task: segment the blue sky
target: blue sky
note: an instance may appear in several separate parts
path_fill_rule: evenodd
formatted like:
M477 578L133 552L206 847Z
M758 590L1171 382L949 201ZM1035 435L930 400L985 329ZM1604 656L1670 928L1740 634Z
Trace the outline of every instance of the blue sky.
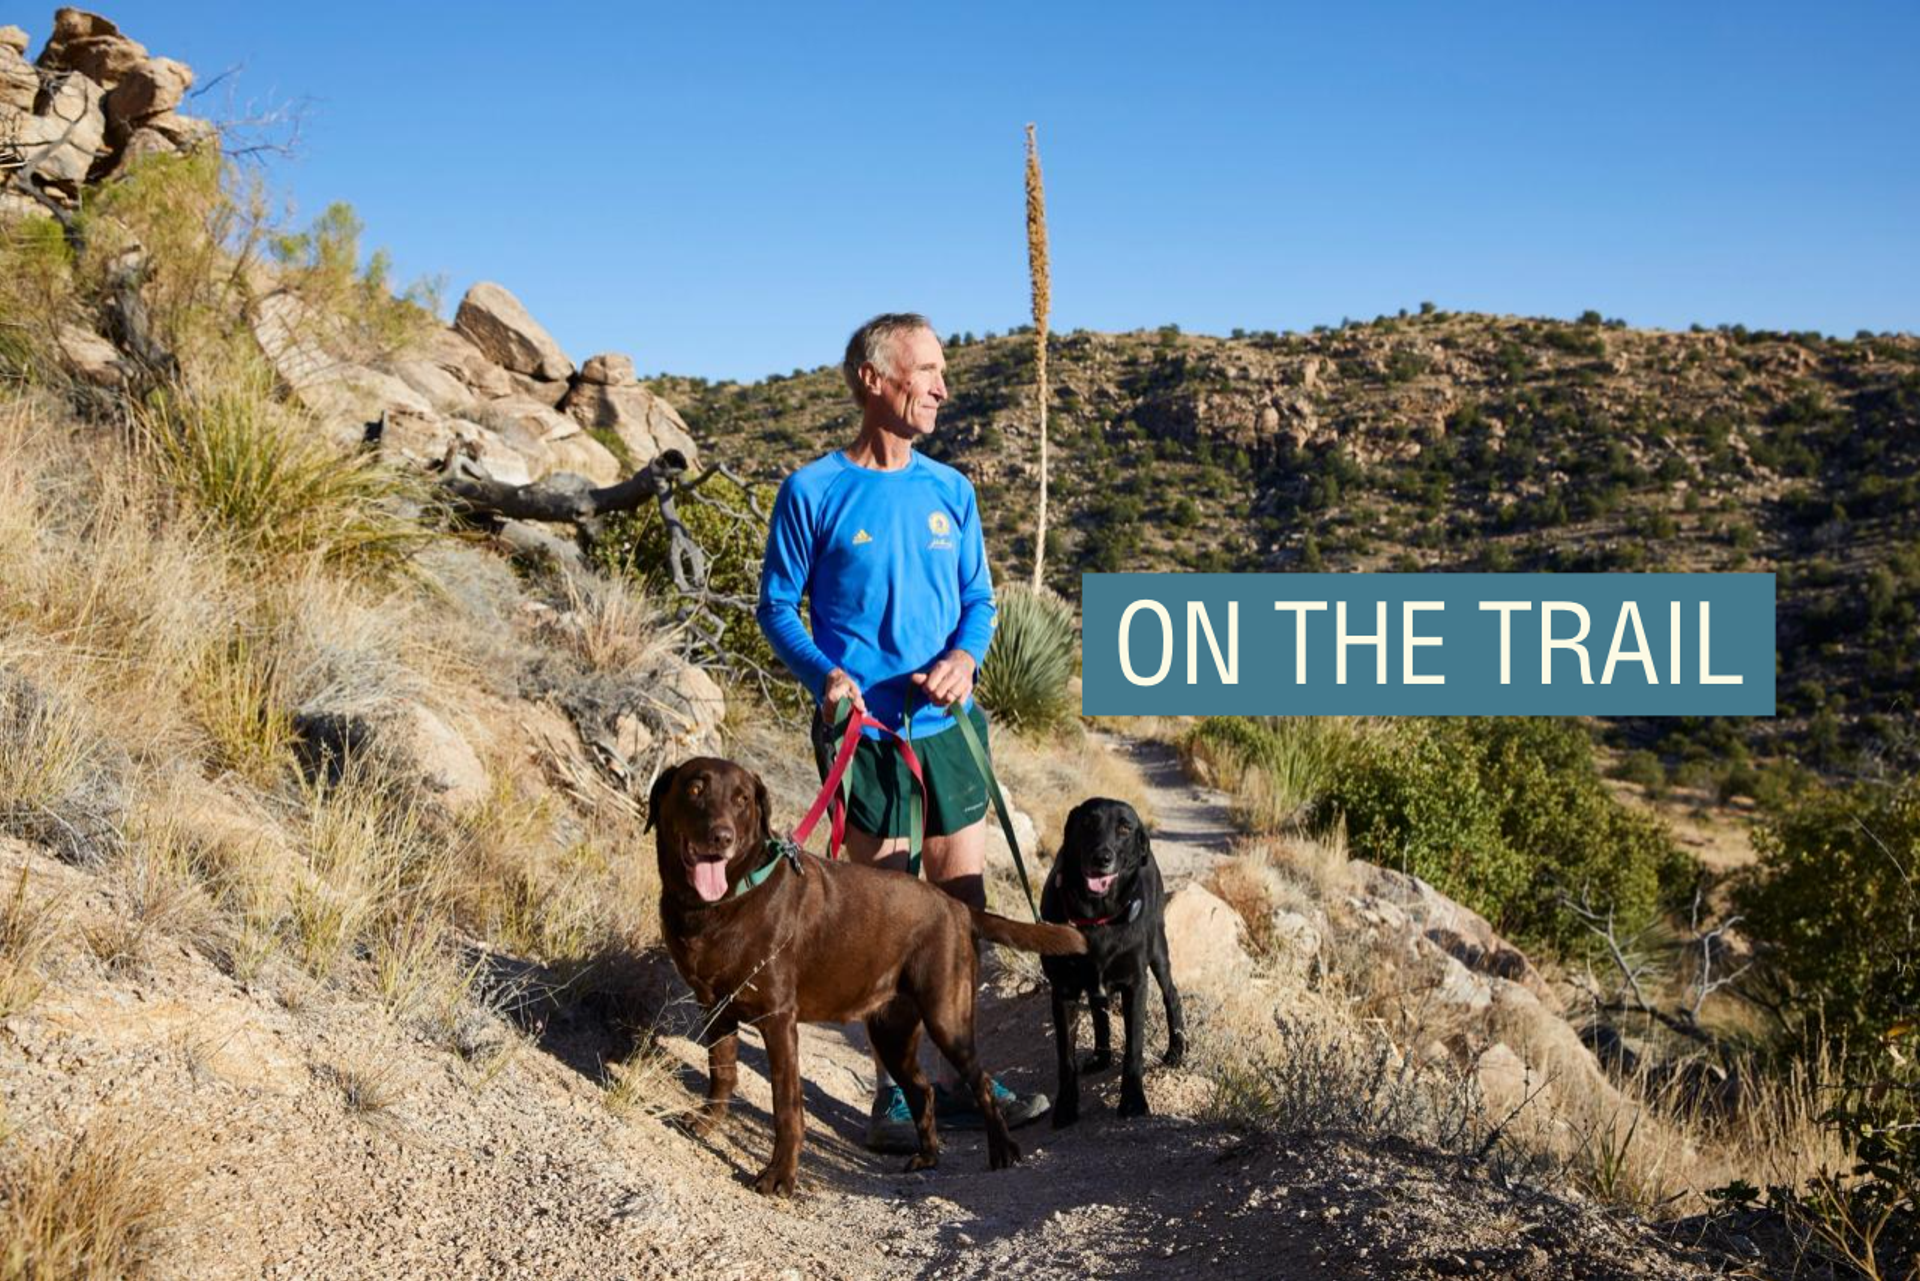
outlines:
M131 0L103 7L133 37L209 77L245 65L189 108L214 117L295 99L311 99L300 157L268 171L304 220L333 200L350 201L403 276L444 275L453 300L476 279L496 279L517 293L578 360L599 350L628 351L642 370L747 378L832 362L852 326L879 309L925 310L943 332L1001 330L1027 319L1022 183L1024 123L1039 123L1052 232L1054 328L1302 329L1434 301L1445 308L1570 317L1590 307L1644 326L1720 322L1838 333L1920 326L1920 4L1386 4L1357 6L1069 4L544 6L333 3L325 6ZM20 17L39 47L52 4Z

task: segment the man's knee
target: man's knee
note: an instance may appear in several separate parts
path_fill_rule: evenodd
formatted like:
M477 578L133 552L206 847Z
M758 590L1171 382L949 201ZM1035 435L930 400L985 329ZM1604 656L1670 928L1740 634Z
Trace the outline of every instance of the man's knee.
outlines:
M951 833L925 838L924 856L928 879L940 889L969 906L978 909L985 908L984 867L986 826L984 819Z

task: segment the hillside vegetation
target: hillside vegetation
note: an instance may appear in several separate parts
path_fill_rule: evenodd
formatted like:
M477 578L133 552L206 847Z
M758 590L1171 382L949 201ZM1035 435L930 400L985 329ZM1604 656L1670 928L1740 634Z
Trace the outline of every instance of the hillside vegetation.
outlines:
M1920 675L1920 339L1899 334L1841 339L1730 328L1682 333L1633 329L1593 314L1567 322L1421 310L1302 334L1066 333L1050 341L1055 547L1047 562L1052 586L1076 598L1080 572L1121 570L1746 570L1775 572L1779 586L1780 717L1776 720L1644 722L1619 727L1622 745L1653 749L1667 774L1741 793L1760 786L1750 756L1793 758L1823 772L1875 772L1920 760L1910 725ZM993 562L1011 577L1030 566L1036 457L1030 335L948 338L951 393L928 451L964 466L979 488ZM847 438L855 420L836 366L739 385L660 377L699 438L771 478Z

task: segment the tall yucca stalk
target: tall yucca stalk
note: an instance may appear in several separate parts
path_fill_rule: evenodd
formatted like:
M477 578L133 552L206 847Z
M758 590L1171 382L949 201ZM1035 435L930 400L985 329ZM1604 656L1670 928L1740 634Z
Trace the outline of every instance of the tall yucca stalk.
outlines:
M1050 289L1044 190L1034 124L1026 126L1027 145L1025 175L1027 235L1035 345L1040 451L1040 479L1037 524L1034 549L1032 585L1036 591L1042 587L1048 523L1048 379L1047 350Z

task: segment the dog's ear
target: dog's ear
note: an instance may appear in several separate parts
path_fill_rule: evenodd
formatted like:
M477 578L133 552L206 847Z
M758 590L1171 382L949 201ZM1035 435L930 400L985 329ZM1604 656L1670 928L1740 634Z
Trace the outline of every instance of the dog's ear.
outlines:
M763 846L771 842L772 838L771 825L771 809L770 794L763 780L755 773L754 777L754 798L759 817L759 836Z
M663 770L655 779L650 790L648 801L648 812L643 832L653 830L661 806L679 767L676 765Z
M1133 818L1134 826L1135 866L1144 867L1152 858L1151 842L1146 826L1139 820L1138 815L1134 813Z

